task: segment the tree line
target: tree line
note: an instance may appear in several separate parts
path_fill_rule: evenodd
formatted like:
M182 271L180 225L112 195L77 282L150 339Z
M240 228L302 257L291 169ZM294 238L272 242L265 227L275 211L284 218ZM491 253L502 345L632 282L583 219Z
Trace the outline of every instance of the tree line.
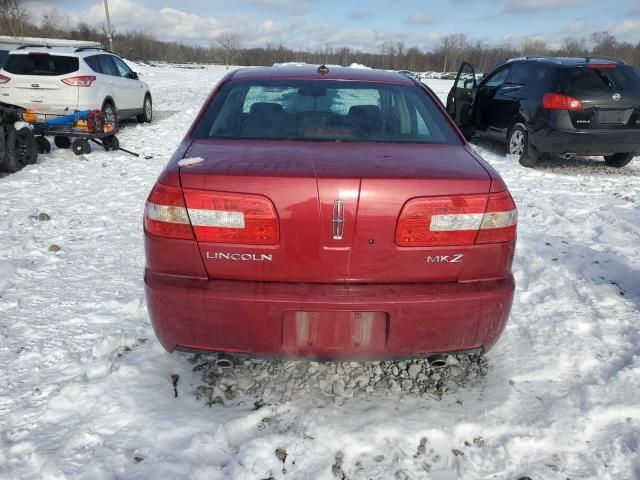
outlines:
M232 32L226 32L208 47L159 40L151 31L140 30L113 33L114 52L133 61L184 63L213 63L249 66L269 65L287 62L322 63L347 66L353 63L359 63L373 68L418 71L455 71L462 61L469 61L480 72L488 70L491 66L507 58L528 55L579 56L602 56L619 57L635 65L640 65L640 41L636 44L620 41L606 31L594 33L585 38L565 37L560 46L553 47L543 40L527 39L517 46L510 44L494 44L468 38L465 34L445 35L435 47L428 49L417 46L409 46L402 42L386 42L381 44L377 52L365 52L346 47L322 45L306 50L295 50L283 45L266 45L262 47L243 48L241 39ZM65 16L54 10L45 12L38 22L27 15L21 0L0 0L0 35L32 37L60 38L96 41L108 46L107 27L98 28L83 22L73 23Z

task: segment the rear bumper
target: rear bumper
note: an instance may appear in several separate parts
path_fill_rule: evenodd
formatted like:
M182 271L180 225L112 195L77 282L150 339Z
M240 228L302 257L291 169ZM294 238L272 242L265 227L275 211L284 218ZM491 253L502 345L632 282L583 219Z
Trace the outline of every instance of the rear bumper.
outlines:
M154 330L165 349L170 352L177 348L238 353L269 357L358 358L382 358L427 356L433 353L492 348L505 327L513 299L514 281L512 276L498 280L465 283L360 285L302 284L208 280L157 274L147 269L145 276L147 303Z
M640 154L640 130L595 130L591 131L579 130L570 131L547 129L529 132L529 141L540 153L553 153L557 154L566 153L600 155L618 153L635 153Z

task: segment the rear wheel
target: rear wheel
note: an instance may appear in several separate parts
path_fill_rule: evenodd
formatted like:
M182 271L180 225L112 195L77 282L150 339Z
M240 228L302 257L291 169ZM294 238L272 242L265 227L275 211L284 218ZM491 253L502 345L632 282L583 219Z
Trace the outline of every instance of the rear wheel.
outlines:
M611 155L605 156L604 155L605 163L609 166L617 168L621 168L629 164L634 157L634 155L630 153L619 153Z
M518 123L513 126L508 134L507 141L508 153L517 157L521 165L531 168L537 165L538 161L538 155L530 146L528 142L528 137L527 130L524 124Z
M149 123L152 121L153 115L152 100L150 94L145 97L143 108L143 114L136 116L138 123Z
M33 132L28 127L24 127L17 130L11 126L6 127L6 152L4 164L5 171L16 172L28 165L36 163L38 154L36 141Z

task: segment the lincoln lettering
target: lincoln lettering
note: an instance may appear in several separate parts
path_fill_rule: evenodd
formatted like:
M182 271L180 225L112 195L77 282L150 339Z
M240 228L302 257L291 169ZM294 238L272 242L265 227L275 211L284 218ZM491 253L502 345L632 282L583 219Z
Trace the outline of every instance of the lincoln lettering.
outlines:
M206 258L210 260L218 260L241 261L250 261L259 262L272 261L273 255L270 254L234 253L216 252L212 253L207 251Z

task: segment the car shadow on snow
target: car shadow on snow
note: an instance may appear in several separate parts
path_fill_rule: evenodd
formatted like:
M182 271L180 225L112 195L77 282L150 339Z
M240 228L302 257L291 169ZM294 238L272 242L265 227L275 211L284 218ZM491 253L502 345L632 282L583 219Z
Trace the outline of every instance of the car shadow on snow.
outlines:
M578 175L594 175L613 176L640 177L640 169L633 166L640 165L640 157L636 157L629 166L621 168L617 168L606 166L602 157L581 157L579 156L568 159L558 156L551 156L540 161L532 170L545 171L558 174L575 176ZM509 159L505 144L498 141L483 137L474 138L470 141L474 147L476 146L486 150L495 155ZM517 163L514 157L513 163Z

